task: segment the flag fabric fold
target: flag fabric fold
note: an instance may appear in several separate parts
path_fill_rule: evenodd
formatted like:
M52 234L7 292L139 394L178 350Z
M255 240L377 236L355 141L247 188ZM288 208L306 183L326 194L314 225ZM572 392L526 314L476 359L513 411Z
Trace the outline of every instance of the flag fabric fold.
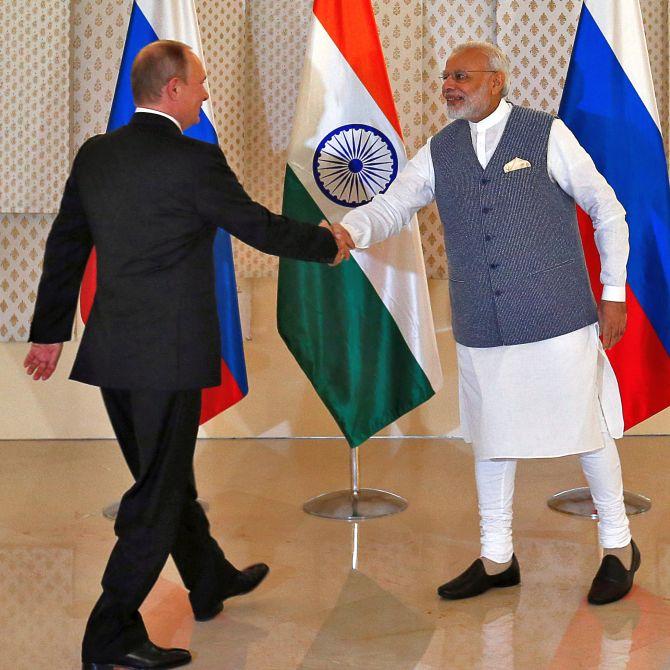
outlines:
M585 0L576 35L559 114L594 160L596 166L613 188L626 211L630 234L627 290L628 320L627 330L621 342L608 353L620 387L626 430L670 405L670 185L640 8L638 0L619 0L612 2ZM600 298L599 260L590 219L583 211L577 211L594 293Z
M129 123L135 109L130 82L131 66L138 52L149 43L161 39L172 39L188 44L204 64L195 8L192 0L134 0L113 101L107 128L108 132ZM200 423L204 423L242 399L248 391L235 279L231 239L226 231L218 229L214 244L214 259L217 308L221 333L221 386L203 389ZM202 105L199 123L184 132L187 136L214 144L218 143L210 99ZM94 249L87 266L82 284L80 303L82 319L86 323L94 299L96 283L96 265Z
M431 397L443 384L432 318L418 224L415 218L410 228L372 249L354 251L350 260L335 268L283 259L280 263L278 294L278 327L281 335L352 447L358 446L370 436ZM285 178L283 212L289 216L317 224L323 219L337 223L349 209L368 202L376 193L385 191L406 162L405 150L370 0L315 0Z

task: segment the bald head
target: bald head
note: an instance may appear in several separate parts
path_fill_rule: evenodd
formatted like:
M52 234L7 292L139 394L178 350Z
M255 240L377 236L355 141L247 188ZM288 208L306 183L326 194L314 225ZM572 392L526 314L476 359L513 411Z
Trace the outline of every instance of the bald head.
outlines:
M193 53L188 45L173 40L159 40L149 44L140 51L134 60L131 71L131 86L134 100L136 105L141 106L158 102L161 98L163 88L174 78L187 82L189 65L189 55Z

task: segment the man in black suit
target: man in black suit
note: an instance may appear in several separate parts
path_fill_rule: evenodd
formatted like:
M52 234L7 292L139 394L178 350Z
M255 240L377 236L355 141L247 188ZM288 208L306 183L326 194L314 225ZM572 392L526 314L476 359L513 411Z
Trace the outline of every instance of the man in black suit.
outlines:
M128 126L87 140L76 156L64 192L61 207L49 234L30 336L32 345L25 361L26 371L36 379L49 379L57 364L63 341L69 340L82 276L93 245L97 253L97 292L70 378L100 387L107 412L136 483L122 497L115 527L117 539L102 580L103 592L89 619L83 641L82 658L84 670L160 668L176 667L190 662L188 650L156 648L150 641L138 610L171 553L188 591L196 620L207 620L220 612L226 598L253 590L269 570L261 563L239 572L227 559L209 532L208 520L198 503L192 466L199 417L201 389L220 384L219 325L215 306L213 242L218 226L263 252L302 260L337 263L348 256L348 249L339 246L330 230L278 216L251 200L231 171L219 147L185 137L181 131L198 122L201 104L208 98L204 68L194 53L182 43L161 40L145 47L134 61L131 77L137 111Z

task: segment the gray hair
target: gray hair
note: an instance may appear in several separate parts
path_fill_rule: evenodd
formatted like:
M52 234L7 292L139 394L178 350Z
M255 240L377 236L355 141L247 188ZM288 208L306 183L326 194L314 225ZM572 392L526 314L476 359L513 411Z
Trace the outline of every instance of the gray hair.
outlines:
M450 54L453 55L469 49L475 49L484 53L488 58L489 68L502 73L504 78L504 84L501 92L502 96L507 95L509 89L510 63L509 59L505 53L496 45L489 42L469 41L457 45Z

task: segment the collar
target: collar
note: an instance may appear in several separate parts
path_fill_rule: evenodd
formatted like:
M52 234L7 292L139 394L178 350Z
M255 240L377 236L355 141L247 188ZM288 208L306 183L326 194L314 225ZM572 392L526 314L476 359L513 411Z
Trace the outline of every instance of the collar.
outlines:
M497 108L488 116L478 122L468 122L471 128L475 130L477 133L481 133L503 121L509 114L511 112L512 106L505 98L502 98Z
M172 121L176 125L180 132L183 132L181 127L179 123L175 118L170 115L159 110L143 107L138 106L135 111L135 113L146 113L158 115L166 118Z

